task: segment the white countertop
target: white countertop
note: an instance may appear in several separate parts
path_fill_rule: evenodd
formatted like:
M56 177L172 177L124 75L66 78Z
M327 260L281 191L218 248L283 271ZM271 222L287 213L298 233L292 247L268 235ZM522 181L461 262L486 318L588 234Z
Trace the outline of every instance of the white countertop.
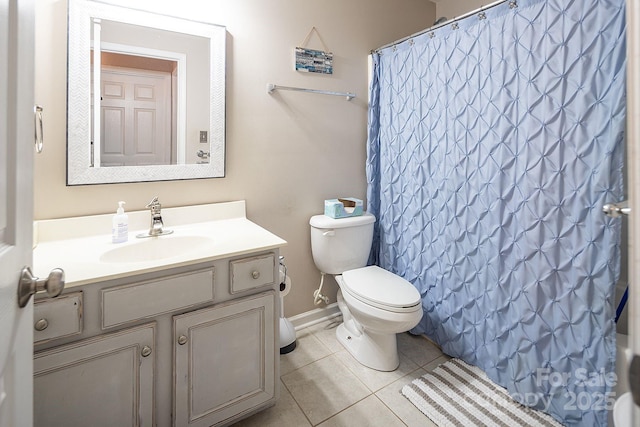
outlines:
M150 223L150 211L126 212L129 216L129 242L113 244L110 235L112 215L101 215L34 222L33 270L36 277L46 277L53 268L63 268L66 277L65 288L145 273L210 261L223 258L282 247L287 244L284 240L247 219L244 201L162 209L164 229L174 230L171 235L139 239L135 235L148 232ZM190 248L163 254L162 258L135 262L103 262L100 258L109 251L143 243L152 239L178 239L184 236L203 236L209 238Z

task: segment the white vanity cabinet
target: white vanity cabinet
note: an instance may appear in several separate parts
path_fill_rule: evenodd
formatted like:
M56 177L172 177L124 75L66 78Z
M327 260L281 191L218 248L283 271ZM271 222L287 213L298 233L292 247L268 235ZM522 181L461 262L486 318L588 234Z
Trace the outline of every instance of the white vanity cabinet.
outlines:
M279 360L277 352L279 300L278 295L278 248L126 277L86 284L65 290L56 305L45 299L36 303L34 329L48 325L35 335L35 427L151 426L166 427L227 425L274 404L278 396ZM46 339L37 338L47 331Z
M52 299L41 299L36 301L34 305L34 342L40 343L55 339L77 335L82 332L82 292L71 292Z
M102 335L37 353L34 359L34 426L90 426L94 427L131 426L152 426L154 414L154 374L155 322L111 334Z
M209 426L223 421L234 415L248 411L275 398L275 371L276 355L274 322L275 318L275 292L271 291L173 317L175 346L174 368L175 376L174 399L176 425Z

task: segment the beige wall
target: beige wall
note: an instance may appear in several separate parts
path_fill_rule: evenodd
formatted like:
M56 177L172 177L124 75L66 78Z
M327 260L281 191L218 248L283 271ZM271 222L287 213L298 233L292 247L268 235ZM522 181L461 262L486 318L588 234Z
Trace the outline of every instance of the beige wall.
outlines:
M249 218L290 242L283 250L293 283L292 291L285 300L285 314L290 316L313 309L312 292L318 286L320 276L311 258L308 218L323 211L323 199L339 196L353 196L365 199L366 194L365 153L367 110L367 55L370 50L428 27L435 20L435 5L427 0L333 0L311 1L287 0L228 0L138 1L136 7L151 5L154 11L227 26L227 149L225 178L168 182L65 187L66 55L66 0L38 0L36 17L36 102L45 108L45 151L35 159L35 220L115 212L118 200L125 200L127 210L140 210L156 194L165 207L246 199ZM313 25L334 55L334 75L300 74L293 70L293 48L302 42ZM266 83L341 91L356 92L357 98L349 102L337 97L291 92L266 93ZM336 284L331 278L325 291L335 301ZM308 47L323 48L316 36L312 37Z
M436 5L436 17L445 17L448 19L452 19L472 10L491 4L494 0L439 0Z

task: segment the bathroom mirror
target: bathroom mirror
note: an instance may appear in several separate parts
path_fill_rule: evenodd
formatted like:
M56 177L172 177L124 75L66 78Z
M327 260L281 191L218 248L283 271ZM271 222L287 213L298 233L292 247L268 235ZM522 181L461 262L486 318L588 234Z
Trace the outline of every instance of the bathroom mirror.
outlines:
M69 0L68 20L67 129L67 185L78 185L223 177L225 161L225 27L89 0Z

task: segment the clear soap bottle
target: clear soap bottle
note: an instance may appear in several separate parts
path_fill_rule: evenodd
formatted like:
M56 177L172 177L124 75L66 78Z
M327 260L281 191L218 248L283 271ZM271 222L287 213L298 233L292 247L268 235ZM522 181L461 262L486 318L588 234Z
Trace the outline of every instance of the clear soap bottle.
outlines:
M112 228L112 243L122 243L128 241L128 215L124 211L123 205L126 203L123 201L119 201L118 204L119 206L116 213L113 217Z

